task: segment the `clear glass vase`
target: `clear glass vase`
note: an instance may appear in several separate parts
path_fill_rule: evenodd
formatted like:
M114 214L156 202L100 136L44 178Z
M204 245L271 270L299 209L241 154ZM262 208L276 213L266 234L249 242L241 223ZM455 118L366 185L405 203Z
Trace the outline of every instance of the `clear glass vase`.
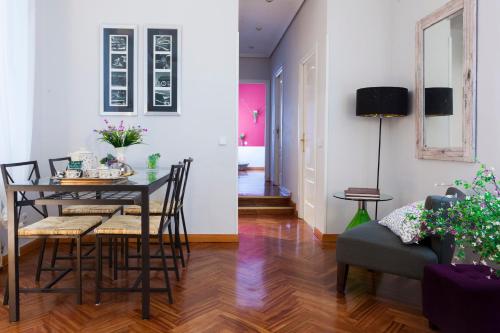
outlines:
M115 147L115 156L118 162L123 163L125 163L126 159L126 157L125 156L127 147Z

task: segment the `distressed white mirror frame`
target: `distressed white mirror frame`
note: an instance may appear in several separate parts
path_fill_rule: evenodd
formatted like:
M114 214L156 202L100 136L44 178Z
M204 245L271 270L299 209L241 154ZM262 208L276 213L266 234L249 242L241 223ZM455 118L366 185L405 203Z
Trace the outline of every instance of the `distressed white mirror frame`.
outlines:
M419 21L416 26L416 77L414 101L416 124L416 154L418 159L446 160L451 161L476 162L476 157L476 55L477 23L477 0L452 0L431 14ZM463 105L463 140L462 147L456 148L443 148L425 147L424 141L424 31L431 26L452 15L460 11L463 10L464 58L464 67L463 76L464 80Z

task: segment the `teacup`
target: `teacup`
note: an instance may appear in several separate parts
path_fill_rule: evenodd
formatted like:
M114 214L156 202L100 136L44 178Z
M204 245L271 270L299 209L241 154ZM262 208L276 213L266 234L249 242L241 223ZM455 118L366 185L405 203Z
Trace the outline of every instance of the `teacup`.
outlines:
M77 178L81 177L83 171L79 170L69 169L71 170L66 170L65 174L66 178Z
M111 178L111 173L109 169L100 169L99 168L98 173L99 178Z
M117 169L109 169L111 178L116 178L120 177L121 173L121 170Z
M87 173L87 177L92 178L98 178L99 176L99 170L95 169L89 169L85 172Z

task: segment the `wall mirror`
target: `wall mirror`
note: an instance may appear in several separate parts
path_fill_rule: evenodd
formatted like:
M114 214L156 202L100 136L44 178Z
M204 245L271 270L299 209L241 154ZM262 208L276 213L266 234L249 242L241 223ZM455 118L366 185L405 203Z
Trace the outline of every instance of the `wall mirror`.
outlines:
M476 158L476 133L475 129L476 111L475 95L476 77L476 43L477 5L476 0L453 0L418 22L416 29L416 78L415 105L417 145L417 157L423 159L431 159L474 162Z

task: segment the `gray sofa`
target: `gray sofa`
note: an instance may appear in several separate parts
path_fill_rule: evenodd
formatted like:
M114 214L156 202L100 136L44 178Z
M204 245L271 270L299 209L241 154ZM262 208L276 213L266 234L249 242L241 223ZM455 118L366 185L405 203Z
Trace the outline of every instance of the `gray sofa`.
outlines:
M386 227L378 224L376 220L369 222L346 231L338 237L336 254L337 260L337 292L344 295L349 267L351 265L363 267L374 271L388 273L420 280L423 275L424 266L428 264L437 263L449 264L452 260L454 249L452 237L439 238L435 237L425 239L416 244L404 244L399 237ZM447 207L455 200L460 200L465 197L464 193L454 188L449 188L444 196L430 196L426 198L425 208L434 210Z

